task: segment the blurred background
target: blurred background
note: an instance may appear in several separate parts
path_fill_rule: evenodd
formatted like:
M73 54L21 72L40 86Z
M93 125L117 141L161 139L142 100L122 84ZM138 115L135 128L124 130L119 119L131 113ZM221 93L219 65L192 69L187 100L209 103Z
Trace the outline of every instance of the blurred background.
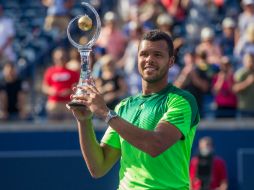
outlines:
M141 82L137 69L137 51L140 38L144 32L157 28L166 32L173 38L175 50L175 65L170 69L168 81L178 87L189 91L196 97L201 115L201 123L196 136L193 147L193 158L201 155L199 140L205 137L210 137L213 141L212 155L217 155L223 160L225 171L214 171L212 164L206 160L208 165L203 173L194 172L194 178L204 175L210 180L222 178L229 190L251 190L254 185L254 140L254 104L253 100L254 88L254 0L91 0L86 2L90 3L99 13L102 23L101 33L90 55L90 66L97 86L108 105L112 109L121 99L141 92ZM80 55L67 39L66 29L71 19L82 13L81 0L0 0L0 155L0 189L72 189L76 190L81 189L93 190L106 189L116 189L118 181L118 164L111 172L101 179L91 179L79 150L78 137L73 116L66 110L65 105L69 100L72 87L78 82L80 66ZM94 117L98 139L103 135L106 125L98 118ZM82 37L78 40L83 44L86 39Z

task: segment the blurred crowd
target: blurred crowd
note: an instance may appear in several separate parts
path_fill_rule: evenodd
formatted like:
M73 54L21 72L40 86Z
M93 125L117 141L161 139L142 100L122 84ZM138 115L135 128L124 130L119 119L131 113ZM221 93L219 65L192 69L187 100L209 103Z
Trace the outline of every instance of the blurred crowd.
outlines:
M169 71L168 81L180 88L188 90L196 97L202 118L221 118L254 117L254 106L252 99L254 92L254 0L122 0L93 0L85 2L91 3L99 13L102 23L101 33L90 55L90 62L96 85L104 97L109 107L113 109L116 104L124 97L141 92L141 81L137 68L137 58L138 46L141 35L148 30L157 28L170 34L174 42L175 52L175 64ZM17 1L0 1L0 120L21 119L32 119L36 116L57 119L61 119L71 117L70 113L65 110L65 104L69 102L69 96L74 85L78 83L80 67L80 54L69 42L66 35L66 28L71 19L82 12L81 1L73 0L51 0ZM80 38L81 43L85 39Z

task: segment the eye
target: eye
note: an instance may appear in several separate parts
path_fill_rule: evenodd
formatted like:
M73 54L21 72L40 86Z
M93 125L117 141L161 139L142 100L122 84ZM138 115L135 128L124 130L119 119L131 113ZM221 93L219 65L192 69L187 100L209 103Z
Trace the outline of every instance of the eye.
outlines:
M154 54L156 58L157 56L158 58L163 56L162 55L162 54L158 52Z
M147 57L148 55L148 53L146 52L140 52L139 56L142 57Z

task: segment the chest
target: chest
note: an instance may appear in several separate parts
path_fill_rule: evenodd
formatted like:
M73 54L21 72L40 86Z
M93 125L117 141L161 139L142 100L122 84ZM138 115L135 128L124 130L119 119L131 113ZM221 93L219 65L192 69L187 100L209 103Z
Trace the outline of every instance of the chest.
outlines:
M154 97L156 98L140 99L137 101L128 103L127 109L124 110L122 117L136 126L147 130L153 130L156 126L164 114L167 110L167 106L166 101L167 103L167 98L165 97Z

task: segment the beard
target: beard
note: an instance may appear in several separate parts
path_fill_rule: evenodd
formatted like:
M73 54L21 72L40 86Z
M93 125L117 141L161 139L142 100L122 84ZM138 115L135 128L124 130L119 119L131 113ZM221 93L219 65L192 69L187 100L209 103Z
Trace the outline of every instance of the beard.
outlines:
M142 79L147 82L150 83L155 83L160 81L164 78L167 77L168 69L162 69L162 72L159 73L155 75L149 76L145 76L143 73L143 75L141 74Z

